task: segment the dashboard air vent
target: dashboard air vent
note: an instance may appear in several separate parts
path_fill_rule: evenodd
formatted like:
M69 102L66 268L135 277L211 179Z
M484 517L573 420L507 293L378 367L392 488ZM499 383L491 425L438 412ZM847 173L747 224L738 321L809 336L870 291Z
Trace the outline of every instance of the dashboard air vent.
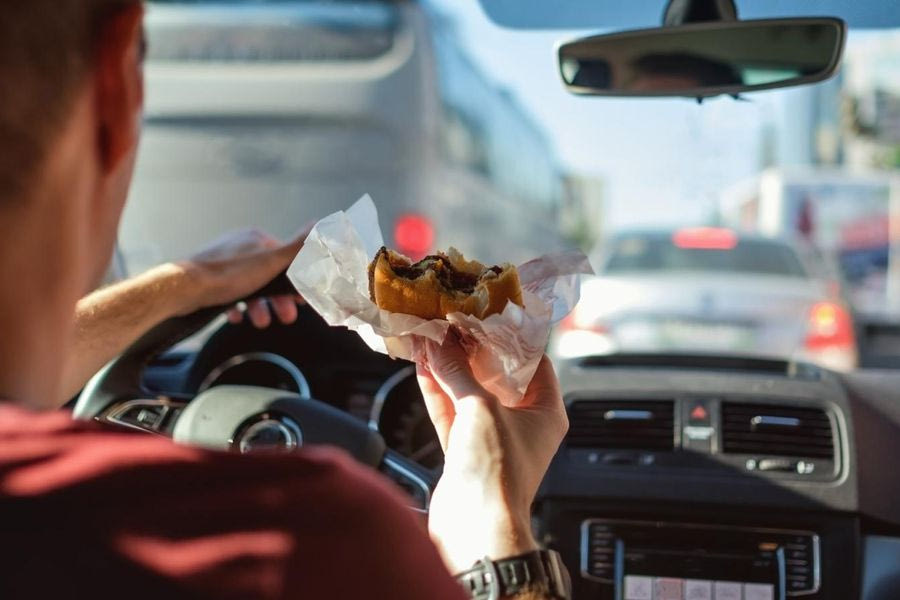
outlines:
M723 432L723 448L725 453L758 454L829 459L834 458L834 441L831 421L825 411L818 408L790 407L775 405L734 403L726 402L722 408Z
M567 446L616 449L672 450L674 445L674 430L673 401L585 400L577 400L569 406L570 429L567 439Z

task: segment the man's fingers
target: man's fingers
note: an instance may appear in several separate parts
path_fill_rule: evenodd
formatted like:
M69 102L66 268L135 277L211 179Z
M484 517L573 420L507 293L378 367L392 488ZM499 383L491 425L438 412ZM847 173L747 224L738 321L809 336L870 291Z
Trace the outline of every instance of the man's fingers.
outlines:
M302 247L311 230L315 226L315 221L311 221L305 225L287 242L279 246L276 250L278 253L292 259Z
M261 329L268 327L272 324L272 312L281 323L288 325L294 323L299 316L298 305L303 299L299 296L286 295L273 297L266 299L258 299L250 301L246 305L242 303L226 311L227 320L233 324L240 324L244 319L244 313L246 312L254 326Z
M426 344L426 352L429 368L436 381L447 395L455 401L470 396L479 396L486 397L491 396L477 380L472 371L468 361L468 357L454 333L450 332L446 336L443 344L439 345L429 340Z
M247 313L253 325L260 329L268 328L271 323L271 315L268 303L265 299L257 299L249 302L248 305Z
M284 244L278 239L262 231L257 230L256 233L259 245L261 248L270 250L279 248Z
M446 451L450 430L454 420L455 412L452 400L445 394L430 372L422 366L417 365L416 370L418 382L424 398L426 408L437 433L442 449Z
M293 296L276 296L268 299L273 311L280 322L286 325L294 323L298 316L298 308Z
M568 417L560 389L559 382L550 359L546 355L542 357L535 375L529 385L522 403L518 408L537 410L548 423L556 423L560 440L565 435L569 427Z
M297 244L301 246L315 226L317 221L315 220L310 220L301 227L295 234L291 240L291 244Z
M562 404L559 382L552 363L548 357L544 355L541 360L537 369L527 389L524 400L524 405L533 406L538 406L544 408L559 408Z

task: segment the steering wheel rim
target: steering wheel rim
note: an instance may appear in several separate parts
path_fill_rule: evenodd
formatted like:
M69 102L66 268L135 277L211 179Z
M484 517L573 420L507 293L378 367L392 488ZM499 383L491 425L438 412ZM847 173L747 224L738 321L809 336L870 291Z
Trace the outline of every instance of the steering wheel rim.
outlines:
M434 476L430 471L388 448L380 434L367 424L328 404L282 390L253 386L215 386L196 395L160 394L147 389L142 384L142 372L151 361L176 344L197 332L234 304L230 304L200 309L192 314L170 319L153 328L102 369L83 390L72 412L76 419L102 421L152 432L153 428L144 428L114 417L124 409L156 408L161 422L175 419L172 435L174 441L218 450L248 452L274 449L266 446L273 436L285 440L281 451L292 451L305 443L338 446L364 465L383 470L412 484L426 509L434 485ZM297 293L286 275L282 274L243 300Z

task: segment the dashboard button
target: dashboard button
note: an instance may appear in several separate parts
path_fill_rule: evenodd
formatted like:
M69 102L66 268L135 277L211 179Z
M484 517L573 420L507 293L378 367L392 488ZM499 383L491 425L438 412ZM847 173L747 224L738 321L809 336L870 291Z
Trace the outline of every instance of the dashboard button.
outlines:
M787 586L788 591L804 591L810 589L810 586L807 579L803 578L804 579L790 579L787 583L786 588Z
M655 591L654 600L683 600L684 580L675 578L656 578L654 582Z
M741 583L735 582L716 581L713 586L714 590L714 600L742 600L742 588Z
M791 472L796 470L794 463L790 460L786 459L767 458L759 461L758 465L758 469L762 471L774 471Z
M746 583L744 586L744 600L774 600L774 586L771 584L754 584Z
M624 581L624 600L653 600L653 579L650 577L634 576L625 576Z
M614 577L614 567L612 564L600 562L596 562L591 565L590 574L595 577L608 580L612 580Z
M691 410L690 415L690 419L693 421L708 421L709 417L709 414L705 406L701 403L697 403Z
M689 580L684 581L684 600L712 600L712 581L706 580Z

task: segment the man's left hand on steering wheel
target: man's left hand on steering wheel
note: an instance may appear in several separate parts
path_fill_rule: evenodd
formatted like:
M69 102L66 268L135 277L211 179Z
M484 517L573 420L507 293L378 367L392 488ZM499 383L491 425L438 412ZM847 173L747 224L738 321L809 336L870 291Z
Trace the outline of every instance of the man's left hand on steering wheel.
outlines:
M69 351L58 402L60 406L78 392L98 370L150 330L167 319L189 315L208 307L224 307L252 294L274 279L288 267L305 240L309 229L305 229L289 242L283 243L257 230L245 230L227 234L193 257L180 262L163 264L135 277L99 290L83 298L76 307L73 347ZM257 297L247 304L246 310L254 326L264 328L273 323L272 312L281 323L290 324L298 317L297 304L302 299L294 294L284 295L283 285L275 295ZM242 305L227 310L231 322L238 323L243 319Z
M221 237L190 259L177 263L184 271L190 284L187 289L192 290L184 296L184 306L178 311L178 315L189 314L201 308L223 304L243 297L258 289L271 280L288 266L301 247L309 231L307 226L287 244L257 229L247 229L229 233ZM302 301L300 295L282 295L253 300L246 305L247 316L255 327L264 328L272 324L272 314L285 325L294 322L298 317L297 303ZM240 323L243 318L242 306L228 311L229 320L233 323Z

